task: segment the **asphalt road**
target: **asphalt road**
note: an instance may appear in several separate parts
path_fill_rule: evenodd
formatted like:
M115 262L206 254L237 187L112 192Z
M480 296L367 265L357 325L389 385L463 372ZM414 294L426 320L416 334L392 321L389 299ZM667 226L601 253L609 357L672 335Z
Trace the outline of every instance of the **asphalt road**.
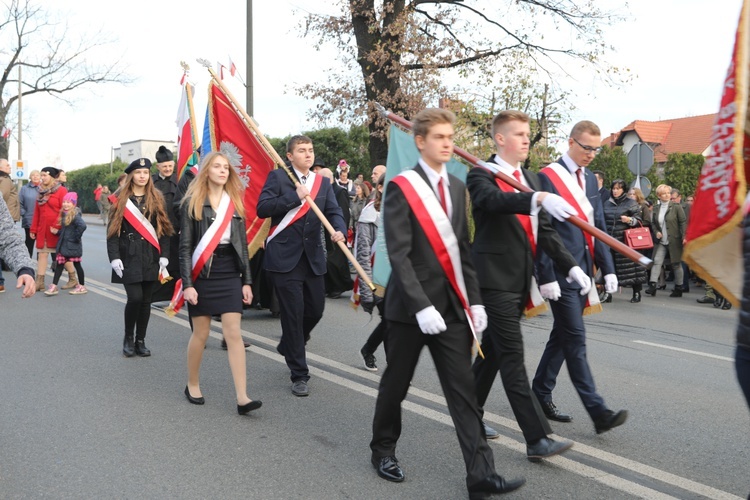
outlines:
M403 431L397 453L406 474L406 482L394 485L377 477L369 461L370 430L378 381L385 364L382 350L376 352L380 373L365 371L358 351L377 320L350 308L347 299L327 300L325 314L307 347L312 373L309 398L291 396L288 369L274 348L280 336L280 324L266 311L246 310L243 319L243 334L253 345L248 350L249 395L265 404L250 416L238 416L226 353L220 349L220 325L215 323L201 370L205 406L190 405L184 398L186 345L190 334L184 312L173 319L154 309L146 341L153 354L150 358L124 358L121 353L125 293L120 285L110 285L103 226L87 216L89 227L84 236L84 267L90 293L83 295L36 296L22 300L6 273L7 292L0 296L0 329L4 342L0 354L0 498L148 498L367 499L371 498L466 499L463 462L430 355L425 353L404 406ZM628 498L745 498L750 491L749 458L749 412L737 384L732 360L736 310L724 311L695 303L702 290L695 289L681 299L670 299L664 292L633 306L627 292L616 296L603 313L587 317L589 359L599 391L612 409L627 408L631 416L624 426L597 436L564 370L554 394L557 406L575 416L572 424L551 423L558 436L576 441L572 451L537 465L526 461L524 444L498 379L486 408L488 421L502 433L492 444L497 470L505 476L525 476L528 484L507 498L621 499ZM532 376L552 324L550 313L524 322L527 367Z

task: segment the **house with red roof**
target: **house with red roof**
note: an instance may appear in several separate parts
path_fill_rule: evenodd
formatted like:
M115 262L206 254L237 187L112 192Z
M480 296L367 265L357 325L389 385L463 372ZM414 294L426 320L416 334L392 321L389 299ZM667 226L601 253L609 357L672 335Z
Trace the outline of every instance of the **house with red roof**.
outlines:
M692 153L707 156L711 140L712 128L716 120L717 113L705 115L658 121L651 121L637 120L632 122L618 132L603 139L602 144L610 147L621 146L626 155L635 144L639 142L647 143L654 151L654 161L657 166L666 163L668 154L673 153Z

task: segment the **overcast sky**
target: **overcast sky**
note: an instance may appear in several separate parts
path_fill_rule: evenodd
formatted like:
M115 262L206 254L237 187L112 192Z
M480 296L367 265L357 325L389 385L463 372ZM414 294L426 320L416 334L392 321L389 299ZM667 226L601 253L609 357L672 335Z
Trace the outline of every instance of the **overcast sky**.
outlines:
M102 4L91 0L67 0L43 5L70 11L71 31L95 31L99 28L116 36L119 41L107 49L108 57L122 57L135 81L127 86L112 84L70 94L75 101L72 107L44 95L24 99L23 114L24 127L29 127L23 138L23 156L33 169L53 164L70 170L110 160L111 147L136 139L176 140L175 119L180 96L181 59L191 65L191 79L196 85L196 113L202 126L209 75L194 59L199 58L226 62L230 55L241 71L245 72L245 2L238 0L213 0L197 9L187 9L187 2L134 0L108 9L104 18ZM604 135L617 131L635 119L658 120L717 112L722 84L729 63L741 0L712 0L708 9L706 0L630 0L627 9L631 19L603 33L606 41L616 47L617 53L609 57L619 66L628 67L637 76L627 89L613 90L599 83L589 74L576 74L576 106L570 120L590 119L599 124ZM254 1L255 51L255 118L266 135L281 136L317 127L305 115L314 104L295 95L290 87L322 78L326 69L338 64L332 51L315 52L311 40L298 37L298 21L305 10L320 10L331 3L320 0ZM624 9L625 1L601 0L599 7ZM244 102L244 88L237 81L229 83L233 93ZM18 157L17 142L13 137L9 155L12 160ZM562 126L566 131L573 123Z

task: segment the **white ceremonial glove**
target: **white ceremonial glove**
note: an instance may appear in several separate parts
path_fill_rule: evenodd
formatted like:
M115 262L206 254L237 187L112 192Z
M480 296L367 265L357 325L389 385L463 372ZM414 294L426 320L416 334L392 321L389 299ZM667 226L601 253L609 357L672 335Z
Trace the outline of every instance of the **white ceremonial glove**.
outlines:
M159 260L159 264L160 268L165 269L166 269L169 263L169 261L167 258L161 257Z
M554 301L558 300L561 296L561 290L558 281L554 281L549 283L543 284L539 286L541 296L546 299Z
M121 259L113 259L115 260L111 261L111 266L113 270L118 277L122 278L124 269L124 267Z
M576 215L577 211L566 201L561 197L552 193L547 193L542 202L542 206L551 216L560 221L563 221L572 215Z
M477 334L480 334L487 328L488 322L487 314L483 305L471 305L470 308L472 316L474 329Z
M584 295L588 294L591 288L592 284L591 278L578 266L574 266L574 267L570 269L568 277L566 279L568 283L577 282L581 287L580 295Z
M616 274L609 274L604 276L605 286L605 291L608 293L615 293L618 288L618 282Z
M425 334L434 335L447 330L447 327L440 313L436 310L434 306L430 306L416 313L416 317L421 331Z

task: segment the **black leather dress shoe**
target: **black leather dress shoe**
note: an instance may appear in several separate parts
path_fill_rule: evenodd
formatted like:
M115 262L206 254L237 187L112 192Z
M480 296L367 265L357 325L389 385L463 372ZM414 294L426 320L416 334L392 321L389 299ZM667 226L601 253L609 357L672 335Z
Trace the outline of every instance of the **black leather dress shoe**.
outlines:
M613 428L621 425L626 421L628 414L627 410L621 410L616 413L610 410L607 410L594 420L596 433L599 434L610 430Z
M204 397L200 397L196 398L191 396L189 392L187 385L184 392L189 402L195 405L202 405L206 402L205 401Z
M483 421L483 426L486 438L487 439L496 439L500 436L499 435L498 431L491 427Z
M535 445L527 445L527 457L530 462L538 462L545 458L548 458L561 453L569 449L573 446L573 442L569 441L556 441L548 437L540 439Z
M402 482L404 479L404 474L402 468L398 465L398 461L395 456L387 456L385 457L372 457L371 461L379 476L382 478L392 482Z
M477 500L489 498L490 495L495 494L507 493L515 490L521 487L527 481L523 478L520 478L507 480L496 474L492 474L481 481L469 487L469 496L470 500Z
M551 402L540 402L543 410L547 418L555 421L567 423L573 421L572 416L562 413L558 410L554 403L550 401Z

